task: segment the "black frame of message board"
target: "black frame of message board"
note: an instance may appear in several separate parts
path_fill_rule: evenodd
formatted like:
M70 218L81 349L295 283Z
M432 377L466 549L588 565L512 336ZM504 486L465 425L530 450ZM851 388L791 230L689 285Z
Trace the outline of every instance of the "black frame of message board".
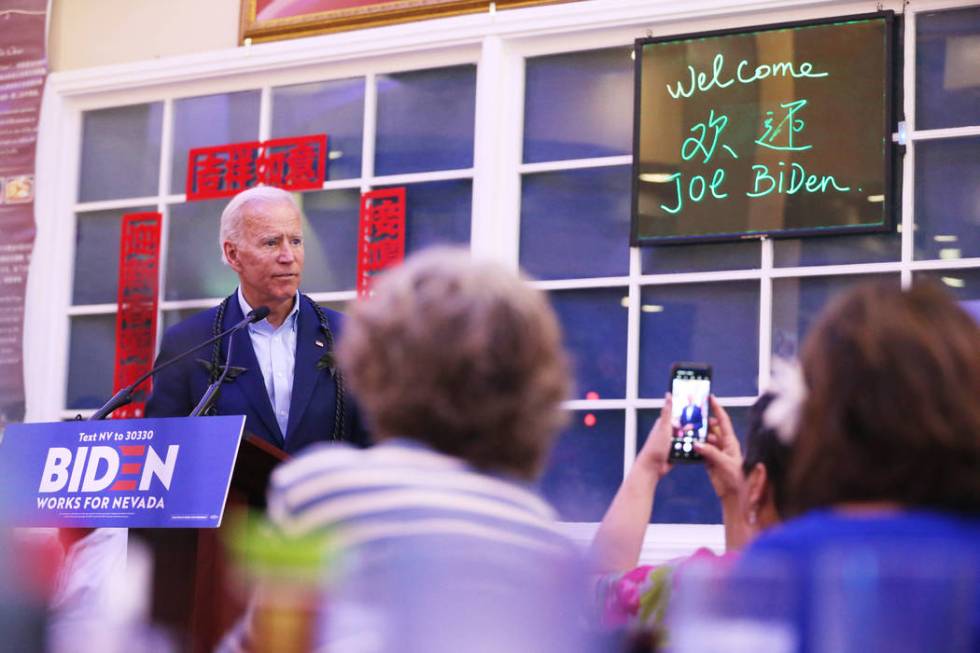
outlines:
M771 238L792 238L893 232L895 228L896 186L895 162L897 145L892 138L897 129L897 113L896 100L901 97L896 86L898 78L896 50L897 39L895 13L890 10L870 13L840 16L804 21L794 21L739 28L656 37L638 38L635 42L633 148L630 246L670 245L711 242L725 242ZM883 202L881 223L854 226L840 225L822 227L782 228L767 230L721 232L717 233L661 236L641 234L639 208L640 186L640 143L643 51L644 45L722 37L732 35L748 35L770 31L849 23L883 18L885 23L884 86L884 111L882 133L884 141Z

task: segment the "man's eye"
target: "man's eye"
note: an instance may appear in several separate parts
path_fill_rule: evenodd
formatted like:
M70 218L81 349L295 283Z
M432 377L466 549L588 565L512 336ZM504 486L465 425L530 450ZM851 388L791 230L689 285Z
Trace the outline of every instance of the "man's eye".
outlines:
M277 242L274 240L268 240L264 242L264 246L272 247L276 246Z
M295 238L293 239L292 240L292 244L295 245L302 245L303 240L299 238Z

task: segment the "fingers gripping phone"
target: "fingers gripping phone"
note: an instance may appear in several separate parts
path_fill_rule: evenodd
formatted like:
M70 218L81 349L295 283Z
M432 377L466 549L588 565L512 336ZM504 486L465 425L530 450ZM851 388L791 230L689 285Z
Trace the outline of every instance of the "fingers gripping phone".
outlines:
M705 442L708 433L709 405L709 398L711 391L711 366L703 363L678 362L672 365L670 376L670 391L672 395L672 411L671 418L673 430L669 460L676 462L700 462L704 459L694 448L695 442Z

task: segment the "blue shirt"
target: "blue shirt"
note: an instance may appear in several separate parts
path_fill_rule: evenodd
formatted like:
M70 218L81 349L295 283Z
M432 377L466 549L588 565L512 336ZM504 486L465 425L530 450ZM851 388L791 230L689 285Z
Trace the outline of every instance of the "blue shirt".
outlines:
M772 572L779 570L788 601L785 610L800 636L798 652L841 650L832 637L846 637L853 647L846 650L877 651L906 650L962 650L940 640L943 636L966 638L969 651L980 651L980 518L915 508L879 514L846 514L827 509L813 511L764 533L742 555L733 581L746 605L751 599L752 582L765 570L769 582L758 585L771 605L779 587ZM936 625L930 645L911 644L916 634L929 633L928 623Z
M286 436L294 375L297 335L297 322L300 300L297 292L293 308L279 327L272 327L267 318L249 325L248 329L254 352L262 373L267 393L283 438ZM240 306L245 316L254 309L248 304L240 287L237 292Z

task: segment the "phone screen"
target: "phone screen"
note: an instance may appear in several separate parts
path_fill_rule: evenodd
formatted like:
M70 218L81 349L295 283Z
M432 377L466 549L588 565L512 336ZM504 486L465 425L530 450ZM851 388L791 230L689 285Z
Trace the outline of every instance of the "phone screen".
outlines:
M679 461L698 461L703 458L693 449L696 441L705 442L708 431L708 400L711 390L711 368L706 365L675 365L672 370L671 379L671 392L673 400L672 414L673 438L671 444L670 458Z

